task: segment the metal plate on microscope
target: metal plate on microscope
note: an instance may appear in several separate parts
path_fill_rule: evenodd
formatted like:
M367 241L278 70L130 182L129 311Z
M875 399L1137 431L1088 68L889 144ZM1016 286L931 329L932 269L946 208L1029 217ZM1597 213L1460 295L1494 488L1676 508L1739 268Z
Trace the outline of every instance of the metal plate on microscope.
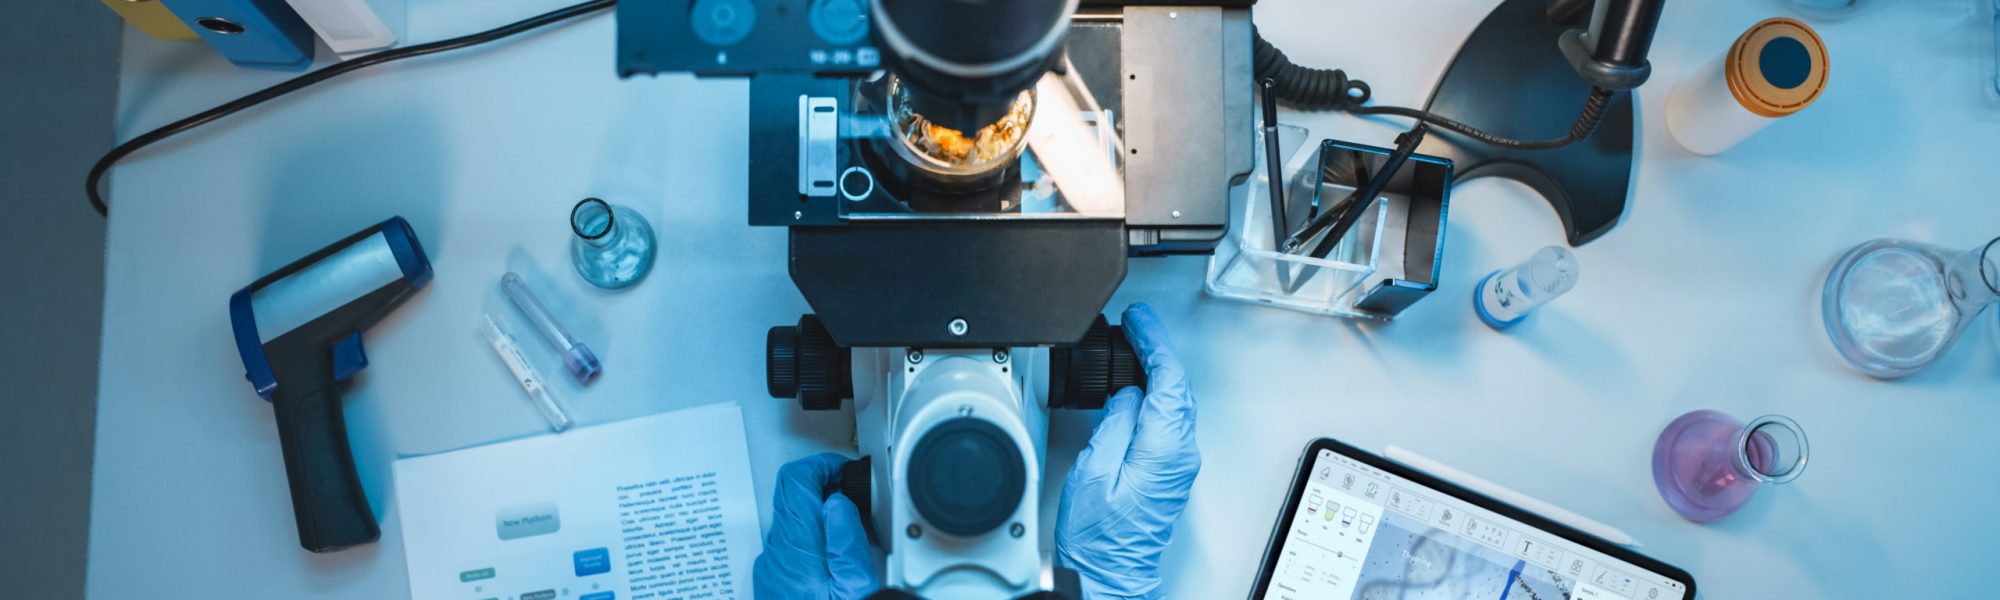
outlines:
M1118 118L1123 120L1121 61L1122 12L1081 12L1073 18L1065 47L1068 57L1089 91L1102 107L1110 108L1119 113Z
M1213 7L1127 7L1124 12L1120 54L1122 58L1121 95L1125 118L1125 182L1128 201L1127 223L1136 230L1156 230L1156 238L1135 240L1134 245L1167 247L1192 242L1210 249L1227 227L1208 228L1197 232L1197 240L1176 240L1175 228L1227 223L1229 188L1250 172L1248 101L1252 92L1246 31L1244 53L1231 53L1225 41L1225 10ZM1241 96L1240 123L1231 124L1228 96ZM1226 75L1232 66L1241 66L1241 82ZM1243 128L1240 136L1229 135L1232 124ZM1238 143L1244 147L1239 154L1229 148Z

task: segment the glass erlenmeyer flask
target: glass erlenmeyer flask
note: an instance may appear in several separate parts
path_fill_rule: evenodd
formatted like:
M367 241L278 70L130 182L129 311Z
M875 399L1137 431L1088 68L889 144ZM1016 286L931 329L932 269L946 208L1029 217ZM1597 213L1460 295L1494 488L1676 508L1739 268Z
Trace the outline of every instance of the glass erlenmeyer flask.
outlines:
M573 207L571 218L573 263L579 275L594 286L607 289L622 289L633 285L645 277L652 265L655 255L654 234L646 220L627 207L611 205L597 198L586 198Z
M1808 446L1802 430L1791 419L1771 414L1746 423L1714 410L1699 410L1683 415L1670 423L1657 440L1653 458L1653 476L1663 499L1679 514L1692 522L1707 523L1726 517L1744 505L1760 485L1788 483L1802 472L1808 459Z
M2000 237L1985 244L1963 252L1905 240L1880 239L1861 244L1843 255L1830 272L1823 293L1822 318L1834 346L1853 369L1872 377L1890 379L1910 375L1934 363L1989 304L2000 302Z

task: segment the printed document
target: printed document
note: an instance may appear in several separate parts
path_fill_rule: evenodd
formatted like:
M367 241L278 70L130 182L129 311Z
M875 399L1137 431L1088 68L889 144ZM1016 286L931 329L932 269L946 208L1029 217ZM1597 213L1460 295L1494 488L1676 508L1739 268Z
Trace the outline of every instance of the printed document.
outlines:
M427 456L398 459L393 469L412 595L414 599L637 600L749 598L752 562L761 551L760 532L741 413L735 403L724 403Z

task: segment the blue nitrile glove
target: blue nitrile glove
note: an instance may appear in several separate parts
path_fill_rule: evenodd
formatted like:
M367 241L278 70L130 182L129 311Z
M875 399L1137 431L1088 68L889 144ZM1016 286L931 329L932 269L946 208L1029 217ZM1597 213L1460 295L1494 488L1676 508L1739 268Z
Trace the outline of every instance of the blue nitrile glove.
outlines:
M841 493L828 494L838 481L840 468L848 459L837 454L823 453L788 463L781 468L774 493L771 527L766 537L762 554L756 559L753 572L755 596L760 599L858 600L875 591L880 586L874 573L863 522L856 506Z
M1172 536L1172 526L1184 509L1201 462L1195 438L1195 403L1185 371L1158 316L1142 302L1125 310L1122 326L1145 366L1151 389L1142 394L1138 387L1127 387L1107 400L1104 416L1068 476L1059 510L1056 546L1062 564L1079 572L1084 597L1089 600L1161 597L1159 561Z

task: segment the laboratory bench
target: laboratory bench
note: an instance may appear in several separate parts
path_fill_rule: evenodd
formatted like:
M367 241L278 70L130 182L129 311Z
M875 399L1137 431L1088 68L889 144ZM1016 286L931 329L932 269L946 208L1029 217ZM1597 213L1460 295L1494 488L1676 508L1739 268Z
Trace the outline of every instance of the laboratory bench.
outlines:
M851 411L808 412L764 392L764 332L810 311L786 273L785 230L746 225L746 83L741 79L617 78L612 15L606 13L490 46L378 66L259 106L131 156L113 172L87 587L91 598L234 596L396 599L409 594L390 467L394 460L540 433L547 427L476 332L483 313L509 311L496 285L505 271L519 272L603 359L604 377L587 389L548 371L582 426L720 402L742 407L759 509L768 525L770 493L780 464L818 451L854 452ZM1188 367L1197 399L1202 471L1161 566L1170 598L1243 596L1257 567L1301 449L1323 435L1371 449L1396 444L1630 532L1649 555L1691 571L1706 598L1967 597L1990 591L2000 456L1988 439L2000 417L2000 351L1983 323L1931 369L1900 381L1875 381L1847 369L1830 346L1818 309L1827 269L1843 251L1869 239L1894 236L1967 249L2000 233L2000 103L1981 94L1983 27L1968 1L1879 2L1849 20L1812 23L1830 48L1833 75L1819 102L1715 158L1689 154L1669 138L1661 120L1669 91L1752 24L1785 11L1769 0L1674 0L1658 28L1652 82L1638 91L1637 171L1625 217L1603 237L1577 248L1580 284L1506 333L1482 325L1469 302L1477 280L1565 238L1550 205L1519 182L1466 179L1452 193L1439 290L1392 321L1360 323L1204 296L1205 256L1134 258L1106 313L1143 301L1160 312ZM370 364L346 398L345 413L362 480L384 528L380 542L325 555L299 549L270 407L246 384L229 325L228 296L264 273L393 214L408 218L431 255L436 281L367 334ZM1342 69L1371 83L1376 102L1418 105L1493 0L1265 0L1254 9L1260 32L1300 64ZM1744 418L1776 413L1796 419L1811 440L1811 463L1795 482L1762 490L1742 512L1711 526L1682 521L1658 496L1649 465L1655 437L1675 416L1706 407ZM155 41L127 29L116 127L122 140L291 76L233 67L202 44ZM568 211L589 195L637 208L650 220L662 247L650 278L626 292L600 292L570 272ZM409 1L408 39L430 41L488 28L556 7L546 0ZM1063 477L1098 415L1060 411L1051 426L1043 502L1050 526ZM1286 111L1282 119L1324 137L1387 147L1405 121Z

